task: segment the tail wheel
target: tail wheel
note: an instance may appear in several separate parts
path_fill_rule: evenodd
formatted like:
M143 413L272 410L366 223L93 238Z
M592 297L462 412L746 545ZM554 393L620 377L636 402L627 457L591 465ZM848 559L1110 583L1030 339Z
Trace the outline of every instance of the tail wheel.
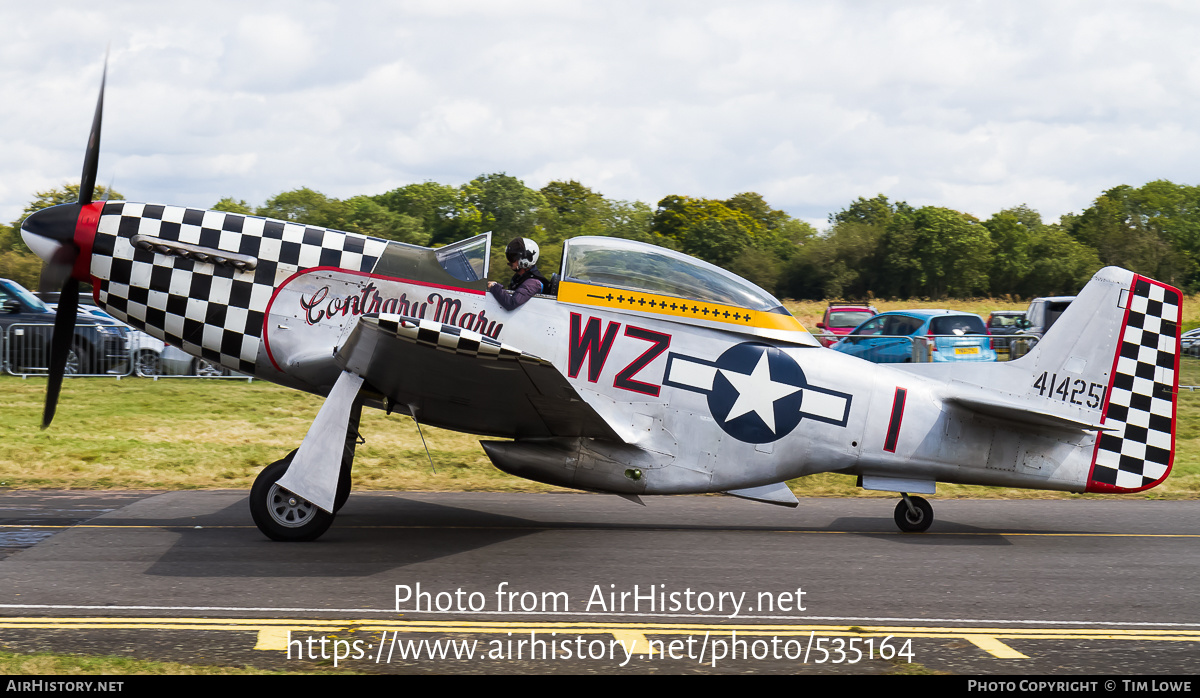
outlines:
M329 528L334 519L334 515L321 510L310 502L278 486L277 482L286 472L296 452L292 451L287 457L264 468L255 481L250 494L250 510L256 525L267 537L277 541L310 541L318 538Z
M899 502L894 512L894 519L897 526L904 532L924 532L930 527L934 518L932 506L923 498L916 496L910 496L906 498L912 505L913 511L904 500Z

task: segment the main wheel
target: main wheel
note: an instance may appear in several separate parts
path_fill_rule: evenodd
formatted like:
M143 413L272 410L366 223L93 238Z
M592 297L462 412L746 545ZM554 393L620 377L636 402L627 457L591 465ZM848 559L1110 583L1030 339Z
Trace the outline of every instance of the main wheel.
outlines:
M286 457L264 468L255 481L250 494L250 507L252 516L257 526L266 536L277 541L311 541L321 536L333 522L335 516L320 509L311 503L278 486L277 482L287 470L296 452L294 451Z
M901 499L894 512L894 519L897 526L904 532L924 532L929 528L934 519L932 506L923 498L916 496L910 496L909 499L916 510L915 516L909 509L905 501Z
M337 514L349 498L351 491L351 469L350 465L352 457L352 453L347 453L344 457L335 494L334 514ZM290 464L299 449L293 449L283 460Z

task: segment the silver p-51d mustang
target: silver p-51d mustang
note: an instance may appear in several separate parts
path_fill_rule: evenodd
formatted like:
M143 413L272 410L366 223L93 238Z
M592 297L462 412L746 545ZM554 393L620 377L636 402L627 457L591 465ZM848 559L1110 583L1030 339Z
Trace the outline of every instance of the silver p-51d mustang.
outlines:
M118 318L199 357L274 382L328 397L298 450L261 471L250 494L250 507L259 529L275 540L312 540L324 533L348 495L360 412L364 406L409 414L421 423L508 440L482 442L495 466L511 474L557 485L626 496L718 492L795 507L785 480L820 472L856 474L864 488L902 493L894 519L904 531L924 531L932 521L932 507L915 493L933 493L937 481L1083 492L1137 492L1162 482L1173 460L1181 296L1178 290L1117 267L1099 271L1039 345L1020 360L996 364L878 365L825 349L771 295L729 272L670 250L620 239L585 236L567 241L555 286L511 312L485 292L490 234L434 249L259 217L154 204L91 201L98 159L102 89L85 160L80 202L38 211L23 222L22 235L62 282L44 424L53 418L76 311L71 301L81 281L91 282L97 303Z

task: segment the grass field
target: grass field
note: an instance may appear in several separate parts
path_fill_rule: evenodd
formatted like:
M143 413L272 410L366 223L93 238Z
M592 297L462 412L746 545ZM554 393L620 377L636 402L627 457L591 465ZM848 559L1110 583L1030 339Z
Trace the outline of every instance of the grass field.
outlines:
M320 398L259 381L83 378L66 380L54 424L46 432L39 429L46 380L4 376L0 378L0 488L167 489L249 488L260 469L297 447L321 405ZM494 468L473 436L425 427L432 468L412 419L367 409L360 428L367 442L359 447L354 468L354 488L420 491L563 491L557 488L509 476ZM1200 497L1200 392L1180 391L1176 459L1172 474L1163 485L1135 497L1180 499ZM798 496L895 496L890 493L867 493L857 488L851 475L823 474L789 482ZM1045 498L1086 496L1050 492L940 484L938 497ZM1182 384L1200 385L1200 361L1187 361L1182 372Z
M148 661L116 656L87 656L47 653L23 654L0 651L0 675L65 676L97 675L108 676L206 675L291 675L302 674L321 675L355 673L342 670L294 671L272 671L249 667L211 666Z

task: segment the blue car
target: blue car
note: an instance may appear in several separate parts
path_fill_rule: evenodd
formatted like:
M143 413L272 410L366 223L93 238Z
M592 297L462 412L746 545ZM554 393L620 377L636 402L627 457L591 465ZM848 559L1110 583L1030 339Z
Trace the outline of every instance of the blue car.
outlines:
M886 312L878 315L857 327L850 335L833 345L832 349L878 363L969 361L997 361L996 353L991 347L985 324L979 315L947 310L904 310Z

